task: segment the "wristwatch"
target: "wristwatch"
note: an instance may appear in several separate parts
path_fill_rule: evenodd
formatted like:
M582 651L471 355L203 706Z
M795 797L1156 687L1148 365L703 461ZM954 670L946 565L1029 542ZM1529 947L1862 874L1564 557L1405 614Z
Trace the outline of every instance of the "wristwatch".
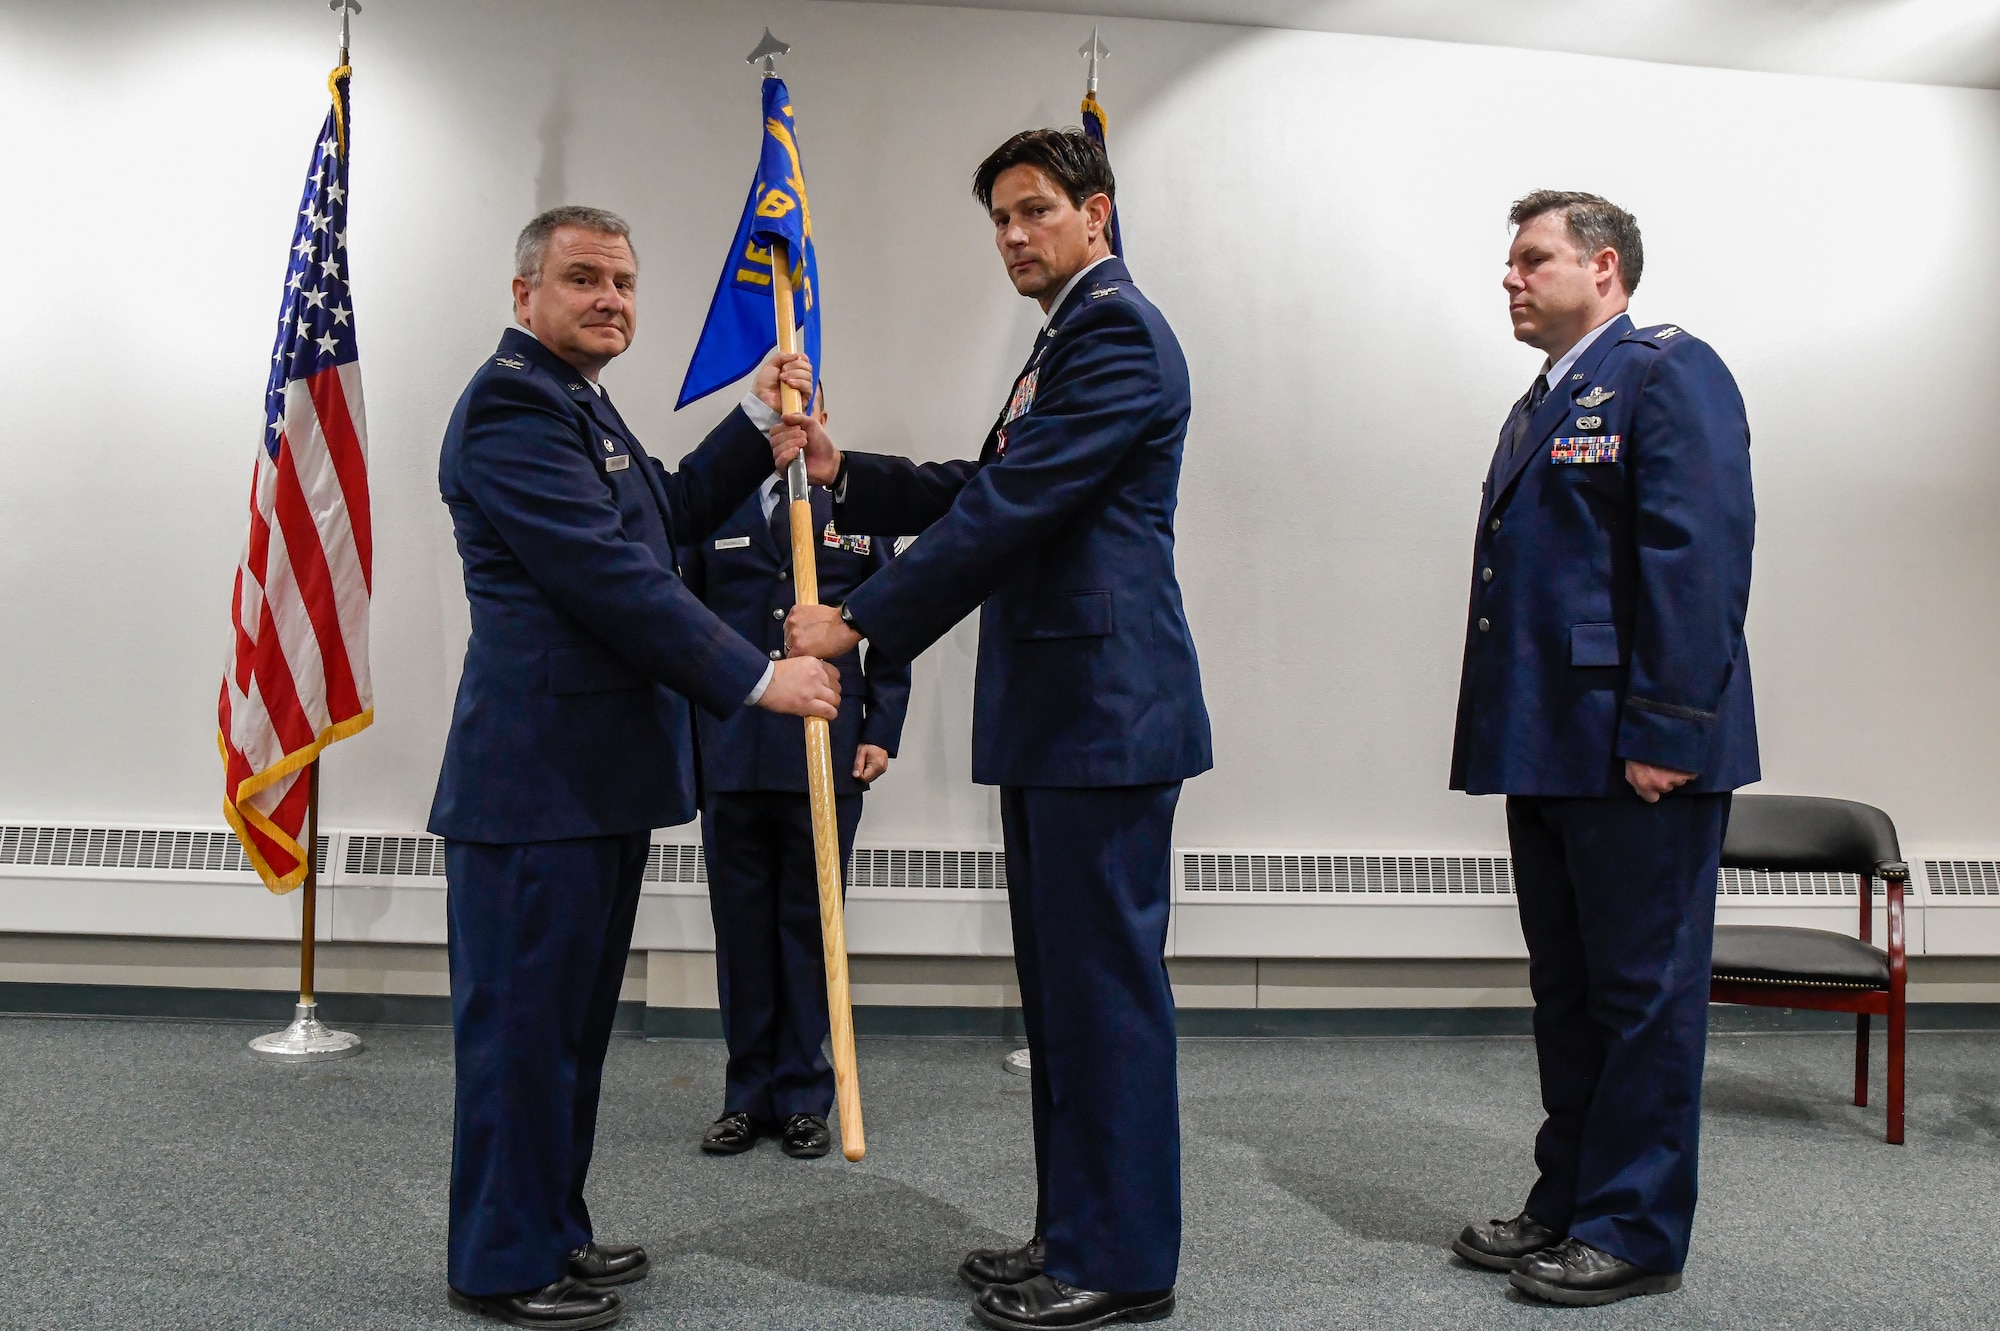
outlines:
M839 610L839 616L840 622L862 637L868 636L855 619L849 605L843 601Z

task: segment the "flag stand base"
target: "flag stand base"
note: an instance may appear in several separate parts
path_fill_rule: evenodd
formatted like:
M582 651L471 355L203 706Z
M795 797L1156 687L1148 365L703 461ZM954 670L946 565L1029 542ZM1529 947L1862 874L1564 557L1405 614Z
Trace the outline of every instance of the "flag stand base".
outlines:
M317 1003L301 1002L295 1005L295 1018L285 1029L259 1036L248 1043L253 1056L273 1062L295 1063L318 1062L360 1054L364 1047L360 1037L350 1032L330 1029L317 1018Z
M1031 1060L1030 1049L1020 1048L1008 1053L1003 1060L1003 1067L1007 1072L1023 1076L1031 1076Z

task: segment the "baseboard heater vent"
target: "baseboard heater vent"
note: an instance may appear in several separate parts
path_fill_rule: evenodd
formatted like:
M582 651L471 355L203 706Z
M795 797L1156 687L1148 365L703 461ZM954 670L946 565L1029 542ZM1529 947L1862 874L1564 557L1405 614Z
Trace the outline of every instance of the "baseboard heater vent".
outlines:
M1820 872L1770 872L1725 867L1720 870L1718 891L1724 897L1858 897L1858 875ZM1878 894L1883 885L1877 882Z
M2000 861L1931 860L1926 862L1930 892L1940 896L2000 896Z
M0 825L0 865L27 867L100 868L145 871L254 873L233 832L226 830ZM320 856L326 856L330 843L330 834L319 837Z
M386 835L351 833L346 836L342 868L343 876L374 877L443 877L445 872L443 839L425 835Z
M1005 889L1007 885L1004 851L987 849L905 848L856 847L848 867L847 880L848 888L867 890L898 889L941 890Z
M706 886L707 882L705 859L700 844L656 844L650 847L647 867L643 877L646 882Z
M1389 855L1190 851L1181 854L1183 891L1204 894L1240 893L1501 896L1513 893L1510 859L1505 857L1452 855L1418 856Z

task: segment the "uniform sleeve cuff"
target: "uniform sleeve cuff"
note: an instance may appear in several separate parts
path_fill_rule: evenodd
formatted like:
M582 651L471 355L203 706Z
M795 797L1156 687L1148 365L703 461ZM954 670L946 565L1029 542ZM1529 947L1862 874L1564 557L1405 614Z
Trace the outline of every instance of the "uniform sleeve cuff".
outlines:
M761 433L767 434L782 423L782 416L766 404L753 390L746 394L739 405L751 424Z
M744 700L744 706L757 706L764 695L775 675L775 663L766 664L764 672L757 683Z

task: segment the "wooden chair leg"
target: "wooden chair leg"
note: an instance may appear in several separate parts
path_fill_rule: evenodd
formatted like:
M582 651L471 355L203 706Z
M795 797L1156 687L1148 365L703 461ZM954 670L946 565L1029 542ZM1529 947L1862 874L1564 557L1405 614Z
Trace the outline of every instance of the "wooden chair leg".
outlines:
M1888 1016L1887 1061L1887 1143L1903 1145L1905 1138L1904 1113L1905 1086L1904 1075L1906 1016L1903 1002L1892 1000Z
M1869 1053L1871 1018L1868 1013L1857 1014L1857 1032L1855 1062L1854 1105L1864 1107L1868 1104Z

